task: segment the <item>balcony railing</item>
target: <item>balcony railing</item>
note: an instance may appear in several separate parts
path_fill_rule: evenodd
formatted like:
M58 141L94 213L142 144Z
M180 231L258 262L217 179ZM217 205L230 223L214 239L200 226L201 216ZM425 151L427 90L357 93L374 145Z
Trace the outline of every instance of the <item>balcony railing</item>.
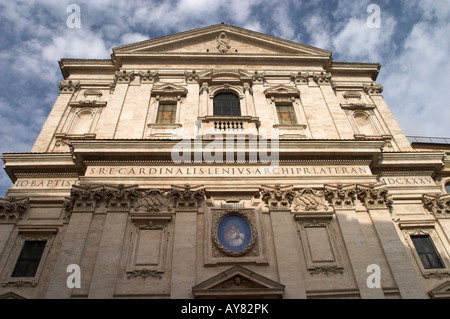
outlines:
M198 119L201 123L200 130L201 134L225 133L240 134L258 134L258 129L260 125L259 119L254 117L248 116L207 116Z

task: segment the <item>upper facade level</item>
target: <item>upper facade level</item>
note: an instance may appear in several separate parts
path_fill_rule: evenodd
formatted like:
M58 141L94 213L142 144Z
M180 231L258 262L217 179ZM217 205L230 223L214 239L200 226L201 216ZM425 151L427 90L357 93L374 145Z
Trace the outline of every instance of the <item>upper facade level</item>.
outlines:
M140 140L196 138L222 134L285 140L381 140L385 151L412 151L411 146L382 97L383 87L376 82L380 67L378 63L346 63L333 61L331 52L225 24L220 24L114 48L110 60L61 59L60 65L64 79L58 84L61 92L31 152L69 152L69 141L78 140L127 139Z

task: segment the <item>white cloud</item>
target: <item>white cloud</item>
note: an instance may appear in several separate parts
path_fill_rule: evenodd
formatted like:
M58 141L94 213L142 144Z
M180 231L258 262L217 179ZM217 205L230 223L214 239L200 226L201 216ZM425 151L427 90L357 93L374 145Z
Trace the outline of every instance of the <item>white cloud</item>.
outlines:
M110 53L110 49L106 47L104 41L99 34L96 34L84 29L68 29L61 34L52 37L51 43L42 49L42 57L47 61L52 62L57 61L62 58L71 57L90 59L88 58L107 58Z
M450 32L450 23L432 24L418 21L414 26L410 34L405 40L401 54L392 62L388 64L389 72L385 77L384 83L386 87L385 97L405 132L407 135L450 136L450 127L448 123L450 112L448 105L450 98L450 90L448 90L448 74L450 74L450 62L447 57L450 50L450 40L448 36Z

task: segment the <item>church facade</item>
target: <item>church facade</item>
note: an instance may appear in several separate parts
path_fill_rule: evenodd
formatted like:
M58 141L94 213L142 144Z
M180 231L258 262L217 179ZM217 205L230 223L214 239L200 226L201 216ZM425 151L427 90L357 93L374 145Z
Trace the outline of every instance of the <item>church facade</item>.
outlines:
M450 286L450 197L445 188L450 182L449 159L444 149L413 149L382 97L383 87L376 81L381 66L376 63L350 63L333 61L331 52L229 25L220 24L114 48L110 60L63 59L59 62L64 79L59 84L60 93L31 152L2 154L4 167L14 184L0 200L0 298L165 298L169 299L234 298L277 298L294 299L317 298L448 298Z

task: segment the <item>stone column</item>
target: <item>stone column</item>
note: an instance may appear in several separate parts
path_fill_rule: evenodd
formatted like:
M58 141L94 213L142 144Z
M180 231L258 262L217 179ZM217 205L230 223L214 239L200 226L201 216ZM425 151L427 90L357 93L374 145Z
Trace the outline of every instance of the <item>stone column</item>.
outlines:
M329 199L334 208L337 219L347 250L361 298L366 299L384 299L384 294L382 288L369 288L367 285L367 279L370 274L367 271L367 267L372 263L371 252L368 248L370 245L366 241L356 214L354 202L356 198L356 190L354 185L327 185L325 187L325 194Z
M254 109L254 104L253 106L252 99L253 91L249 83L244 83L243 89L245 97L244 99L245 103L245 114L242 115L248 115L254 117L256 117L256 113Z
M305 299L306 297L305 282L302 271L298 266L303 264L301 254L300 256L301 249L293 217L290 210L275 210L271 209L270 214L273 232L280 283L286 286L284 293L283 298L288 299Z
M273 127L273 123L275 123L268 104L266 98L264 91L265 73L258 73L256 70L253 78L252 86L254 103L255 109L255 115L257 115L261 124L259 130L259 134L261 138L271 138L271 134Z
M208 114L208 104L209 96L208 98L209 90L208 83L202 83L202 85L199 92L200 96L201 106L200 104L198 115L200 117L204 117L208 115L212 115L213 114Z
M323 85L316 74L306 74L294 75L295 79L305 79L301 82L297 80L295 82L301 92L301 99L310 131L312 135L312 138L319 139L328 138L326 139L338 138L338 133L321 91L319 84Z
M197 212L191 210L187 211L177 210L175 220L174 242L172 266L171 289L170 299L188 299L193 298L192 289L195 285L196 256L196 252Z
M145 132L148 109L150 101L151 93L155 79L157 78L157 74L148 72L141 71L135 79L131 82L123 105L123 109L118 120L117 130L113 138L142 138Z
M72 291L73 289L67 287L67 279L70 273L67 273L67 267L71 264L80 265L83 251L93 215L93 211L87 211L85 212L73 212L70 218L70 222L64 235L63 243L59 252L58 257L47 291L46 298L53 299L66 299L71 297ZM81 276L83 270L81 268Z
M90 286L88 298L100 299L113 298L116 280L118 275L119 263L122 250L129 211L108 211L103 229L102 235Z
M198 118L198 110L200 106L199 101L200 94L199 77L195 70L191 72L185 72L188 93L187 93L185 101L181 106L180 113L180 121L182 125L183 130L183 134L188 134L188 136L184 135L179 137L186 138L195 138L196 131L197 129L195 125Z
M354 139L354 133L352 128L344 111L341 107L338 101L335 93L332 86L332 82L331 77L329 80L325 80L323 83L321 82L320 87L324 99L327 105L336 129L338 133L338 137L341 139Z
M271 220L279 277L279 282L285 286L283 298L288 299L305 299L306 295L305 282L302 269L300 269L300 265L304 264L301 254L301 244L298 237L294 219L290 209L290 204L294 195L291 187L282 187L276 184L274 188L265 186L260 189L261 199L268 205Z
M116 187L111 186L103 188L102 197L106 200L107 214L103 228L102 234L92 277L88 298L99 299L113 298L114 294L115 286L118 275L120 258L124 243L125 234L131 203L131 199L137 196L137 190L136 186L128 186L120 185Z
M176 206L173 255L172 264L171 290L170 299L189 299L193 298L192 289L196 283L197 229L197 214L200 201L204 199L205 193L203 187L196 187L192 188L187 184L183 187L172 186L171 196L175 199Z
M80 86L79 81L64 80L59 83L59 87L61 92L50 113L35 143L31 151L34 152L45 152L49 150L50 144L64 114L71 100L74 93L79 90Z
M129 83L134 79L135 75L133 71L128 72L124 70L115 72L114 81L110 83L112 97L110 97L109 101L106 108L103 111L99 120L97 132L97 136L96 137L100 139L105 138L114 138L119 120L122 110L126 95L128 91Z
M364 85L364 90L371 98L377 109L381 115L396 143L398 145L399 151L412 151L412 147L391 111L384 100L383 96L380 94L383 92L383 88L381 85L374 83Z
M383 184L377 185L371 184L369 185L357 185L357 192L359 198L366 208L371 218L392 273L400 292L402 298L407 299L427 299L425 295L417 274L407 253L406 248L398 234L396 227L392 220L390 212L390 208L392 201L389 197L386 189Z
M13 198L0 198L0 256L2 255L3 251L8 240L10 236L15 224L19 219L20 215L28 208L29 202L28 198L17 199Z

